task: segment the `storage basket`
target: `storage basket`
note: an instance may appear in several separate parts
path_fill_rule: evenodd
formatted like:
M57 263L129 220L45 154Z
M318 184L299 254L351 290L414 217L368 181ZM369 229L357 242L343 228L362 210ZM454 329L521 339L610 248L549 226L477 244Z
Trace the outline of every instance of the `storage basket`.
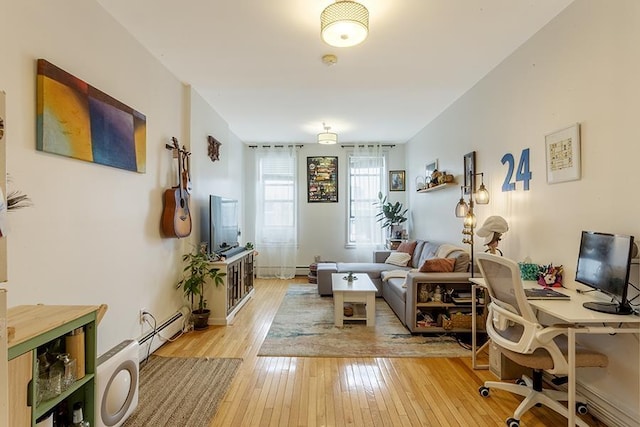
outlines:
M471 313L456 312L450 316L450 317L444 314L439 315L438 323L446 330L459 329L472 329L472 317ZM482 314L478 315L477 320L477 330L485 330L486 318L486 308Z
M443 314L439 314L438 317L438 323L442 328L446 330L450 330L453 329L453 324L451 320L447 315Z

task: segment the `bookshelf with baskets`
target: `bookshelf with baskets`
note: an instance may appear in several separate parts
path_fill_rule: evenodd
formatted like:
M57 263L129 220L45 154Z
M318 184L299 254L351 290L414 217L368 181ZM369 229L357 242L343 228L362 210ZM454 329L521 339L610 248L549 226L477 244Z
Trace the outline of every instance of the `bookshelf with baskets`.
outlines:
M407 297L412 309L412 317L407 319L407 325L412 332L421 333L472 332L472 307L470 285L467 281L463 283L448 283L444 284L430 283L419 283ZM476 307L479 330L484 330L486 311L484 305L484 299L481 294Z

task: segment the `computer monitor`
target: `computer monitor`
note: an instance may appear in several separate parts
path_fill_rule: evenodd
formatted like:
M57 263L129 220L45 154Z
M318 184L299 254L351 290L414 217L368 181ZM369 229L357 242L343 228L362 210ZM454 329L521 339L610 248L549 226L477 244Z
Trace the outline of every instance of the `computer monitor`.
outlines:
M598 290L612 297L613 302L588 302L583 304L585 308L602 312L618 314L629 314L633 312L628 300L627 295L634 237L632 236L603 233L590 231L582 231L576 274L576 281Z

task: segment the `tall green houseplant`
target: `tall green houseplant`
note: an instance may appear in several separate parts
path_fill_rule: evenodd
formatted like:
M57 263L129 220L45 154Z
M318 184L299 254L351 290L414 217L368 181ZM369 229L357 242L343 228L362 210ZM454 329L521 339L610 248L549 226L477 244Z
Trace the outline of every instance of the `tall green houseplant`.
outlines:
M376 214L377 222L382 222L381 227L385 228L389 227L391 233L393 226L401 225L403 223L407 221L408 217L406 216L408 209L403 210L403 206L400 202L392 203L387 200L387 196L384 196L380 191L378 197L379 201L375 204L380 208L380 212Z
M181 287L186 298L190 301L194 326L197 329L206 329L210 310L206 308L206 301L204 298L204 287L208 280L212 280L216 287L224 283L224 278L227 273L220 272L219 268L211 267L211 258L201 247L198 251L184 254L182 258L185 265L183 272L183 278L178 282L177 287ZM195 305L197 297L197 306Z

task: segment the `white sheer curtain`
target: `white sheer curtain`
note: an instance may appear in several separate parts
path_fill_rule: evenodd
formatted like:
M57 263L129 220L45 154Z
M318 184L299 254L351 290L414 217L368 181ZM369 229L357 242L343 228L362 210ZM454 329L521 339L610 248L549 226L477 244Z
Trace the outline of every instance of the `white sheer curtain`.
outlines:
M256 169L257 173L256 194L256 249L259 253L257 260L257 276L261 278L275 278L286 279L295 277L297 242L297 155L295 147L287 148L259 148L256 154Z
M376 215L380 210L375 204L378 200L378 192L386 193L386 156L379 144L375 146L356 146L349 158L350 225L349 230L349 244L353 246L369 260L371 253L371 249L381 247L383 243L383 234L380 223L376 221Z

